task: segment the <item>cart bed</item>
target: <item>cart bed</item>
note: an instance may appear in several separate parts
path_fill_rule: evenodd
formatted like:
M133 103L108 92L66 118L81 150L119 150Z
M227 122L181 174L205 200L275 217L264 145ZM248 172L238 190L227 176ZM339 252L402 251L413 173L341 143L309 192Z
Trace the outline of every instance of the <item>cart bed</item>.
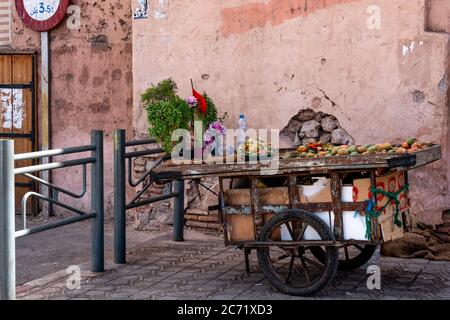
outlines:
M296 173L325 173L330 171L351 170L362 171L371 169L386 168L405 168L412 169L424 166L440 159L441 155L441 145L435 145L418 151L412 154L404 155L377 154L369 155L324 157L320 158L306 158L280 159L276 174L281 175ZM227 177L240 176L260 176L267 172L267 175L274 175L273 171L269 163L265 164L258 161L258 163L218 163L214 162L199 164L187 163L179 165L175 165L169 160L165 165L154 169L152 175L154 180L194 179L198 179L207 176Z

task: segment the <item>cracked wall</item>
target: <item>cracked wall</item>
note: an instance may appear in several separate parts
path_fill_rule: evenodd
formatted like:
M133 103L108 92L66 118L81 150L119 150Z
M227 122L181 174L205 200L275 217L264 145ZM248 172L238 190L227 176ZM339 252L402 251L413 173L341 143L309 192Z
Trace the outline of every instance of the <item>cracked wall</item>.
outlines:
M447 159L448 105L447 98L448 34L425 32L426 0L401 0L307 1L194 0L169 1L164 19L149 18L133 21L133 49L134 101L133 124L137 133L146 134L146 115L139 101L139 94L151 84L172 76L178 83L181 95L189 95L190 85L189 78L193 78L197 88L208 92L221 110L231 114L226 124L235 128L239 112L245 112L250 127L283 129L292 117L303 108L334 115L358 144L388 141L397 142L409 136L441 143L444 147L444 160L414 172L411 177L413 209L420 219L432 223L440 223L441 210L449 206L449 176ZM378 9L381 19L379 29L369 23Z
M131 64L132 46L130 2L117 0L73 0L70 4L79 5L81 10L81 24L79 29L69 29L66 24L67 18L55 29L50 31L51 45L51 115L52 147L76 146L90 143L90 131L96 129L105 130L104 150L105 164L105 208L107 214L112 214L113 199L112 150L112 131L116 128L128 129L128 134L132 137L131 122L132 98L132 68ZM39 33L25 28L13 8L12 39L12 50L34 50L40 53L40 42ZM53 178L55 183L76 190L81 189L81 167L70 170L54 170ZM90 207L90 199L87 197L82 200L66 199L69 204L86 209ZM40 84L38 79L38 89Z

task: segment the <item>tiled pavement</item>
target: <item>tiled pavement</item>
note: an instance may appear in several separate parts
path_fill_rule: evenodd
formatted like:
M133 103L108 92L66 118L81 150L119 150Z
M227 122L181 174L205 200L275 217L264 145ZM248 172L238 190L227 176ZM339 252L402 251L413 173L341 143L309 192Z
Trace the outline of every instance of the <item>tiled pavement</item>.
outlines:
M131 262L124 266L106 265L107 271L101 274L94 274L84 271L90 269L88 264L81 265L82 280L80 289L69 290L67 286L68 274L64 270L26 284L17 288L17 299L203 299L247 299L251 300L266 299L306 299L283 295L271 287L260 272L256 260L256 254L252 254L251 272L248 276L245 271L243 252L232 247L226 247L219 241L189 241L179 244L168 241L159 241L140 248L128 257ZM381 265L381 290L369 290L366 285L367 276L366 269L362 268L349 272L339 272L329 288L310 299L450 299L450 262L433 262L416 259L411 260L380 257L375 257L371 263Z

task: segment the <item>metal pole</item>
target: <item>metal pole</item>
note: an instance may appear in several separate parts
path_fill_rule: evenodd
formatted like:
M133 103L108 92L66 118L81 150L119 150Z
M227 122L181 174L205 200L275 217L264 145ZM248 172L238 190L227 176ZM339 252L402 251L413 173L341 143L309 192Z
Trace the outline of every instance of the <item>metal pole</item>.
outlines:
M116 264L126 264L126 190L125 161L125 130L119 129L114 131L113 137L114 147L114 260Z
M175 192L178 194L176 198L174 198L174 208L173 237L173 241L180 242L184 241L184 180L177 180L174 184L175 188Z
M91 270L94 272L104 272L104 190L103 145L103 131L92 131L91 138L92 144L97 148L92 152L92 156L97 160L92 164L91 177L91 207L96 216L92 221L92 225L91 229L92 235L92 245Z
M14 300L16 297L16 290L15 286L16 278L15 251L15 191L14 168L14 142L11 140L0 140L0 299L5 300Z
M50 105L50 41L49 32L41 32L41 110L40 114L41 124L41 129L40 133L41 139L41 150L49 150L51 146L51 132L50 134L51 127L50 122L51 120ZM45 201L42 205L44 214L46 216L53 216L53 206ZM41 185L41 193L48 197L52 197L51 188ZM45 180L51 182L51 171L41 172L41 177ZM51 162L51 157L43 158L41 162L43 164L47 164Z

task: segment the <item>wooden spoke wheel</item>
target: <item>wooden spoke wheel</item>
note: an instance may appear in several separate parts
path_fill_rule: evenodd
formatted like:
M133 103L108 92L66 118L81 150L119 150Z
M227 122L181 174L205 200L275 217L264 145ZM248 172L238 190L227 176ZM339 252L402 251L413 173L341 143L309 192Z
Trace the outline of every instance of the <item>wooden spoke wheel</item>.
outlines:
M297 296L306 296L313 295L327 286L336 274L338 263L338 249L332 246L324 247L325 260L318 260L311 252L312 246L304 246L296 244L289 244L289 242L298 242L304 240L306 230L310 234L313 229L320 237L324 241L333 241L334 237L329 228L321 219L309 213L302 210L290 210L272 217L262 228L259 237L259 242L267 242L268 246L258 248L257 254L260 267L267 280L277 289L286 294ZM269 245L272 241L277 241L277 245Z
M338 270L345 271L353 270L361 267L367 263L371 259L377 248L377 245L352 244L348 244L339 250L339 259ZM312 253L319 261L323 262L326 256L325 251L323 247L315 247L310 249Z

